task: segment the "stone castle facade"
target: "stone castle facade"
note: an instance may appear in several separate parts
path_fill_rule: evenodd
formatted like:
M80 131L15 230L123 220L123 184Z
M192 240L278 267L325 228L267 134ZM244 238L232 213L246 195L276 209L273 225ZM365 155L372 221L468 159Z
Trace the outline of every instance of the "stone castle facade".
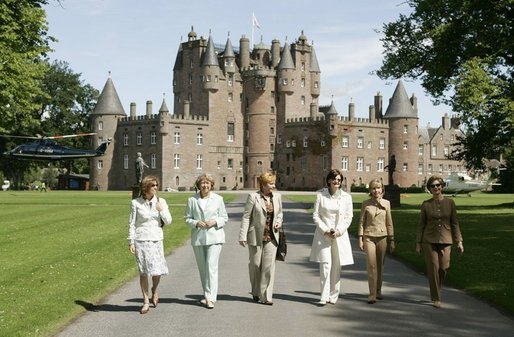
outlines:
M256 178L262 172L272 170L277 173L277 187L282 190L315 190L325 185L324 179L331 167L343 170L345 186L367 184L372 178L379 178L388 183L388 166L393 155L397 158L393 183L403 186L421 186L431 174L446 175L450 172L463 170L462 163L447 159L460 133L456 120L444 115L441 127L419 127L416 96L408 96L403 83L399 81L387 107L383 106L382 97L378 92L369 108L367 118L356 117L354 103L349 104L347 116L342 116L337 112L334 105L320 106L318 101L321 85L321 73L314 47L308 43L303 32L295 42L282 44L276 39L268 46L261 42L250 49L249 38L241 37L238 48L233 48L230 37L223 46L214 45L213 38L198 37L192 29L186 42L180 43L173 71L173 112L169 112L165 98L158 111L154 114L152 101L147 101L145 115L137 115L135 102L131 104L129 116L125 113L111 78L107 80L91 117L92 132L96 132L96 142L100 143L109 137L113 139L105 155L91 160L90 186L103 190L128 190L135 182L135 160L139 151L149 167L143 173L157 176L161 182L161 189L191 190L197 176L203 173L211 174L215 180L215 189L257 188Z

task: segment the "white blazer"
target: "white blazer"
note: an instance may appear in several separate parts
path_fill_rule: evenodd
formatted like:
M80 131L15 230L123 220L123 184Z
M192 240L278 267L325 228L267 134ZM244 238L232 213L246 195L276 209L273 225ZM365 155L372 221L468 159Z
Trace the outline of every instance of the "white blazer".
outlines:
M310 261L317 262L330 262L332 240L337 246L339 255L339 259L342 266L346 265L350 265L354 263L351 246L347 229L351 224L353 213L352 199L351 195L341 190L336 191L334 195L330 195L328 188L323 188L317 195L314 205L313 216L313 220L316 226L311 249ZM343 235L333 240L323 234L333 228Z
M228 221L228 215L226 211L223 199L220 195L210 192L205 208L201 207L199 202L200 194L196 194L188 199L188 201L184 217L186 222L191 228L191 243L193 246L197 246L217 244L221 244L225 243L225 233L223 228ZM196 227L197 222L201 220L206 221L212 219L216 220L216 225L207 229L199 228Z

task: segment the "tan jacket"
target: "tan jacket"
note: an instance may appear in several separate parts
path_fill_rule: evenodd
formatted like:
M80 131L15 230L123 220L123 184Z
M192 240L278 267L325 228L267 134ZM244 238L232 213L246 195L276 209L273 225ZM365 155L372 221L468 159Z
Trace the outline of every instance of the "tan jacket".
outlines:
M454 201L451 199L445 198L441 200L430 199L423 202L421 208L421 212L417 230L416 241L418 243L426 242L427 243L436 243L451 244L455 241L463 241L456 213L456 207Z
M358 236L381 237L387 236L394 237L394 232L391 211L390 202L384 198L377 202L375 199L368 199L363 202L361 208Z
M246 203L240 227L239 241L246 241L251 246L263 246L263 234L267 215L265 202L260 191L249 193ZM282 202L281 196L278 192L273 192L273 201L274 215L273 224L279 224L282 226L283 217ZM279 241L279 232L274 230L272 231L277 244Z

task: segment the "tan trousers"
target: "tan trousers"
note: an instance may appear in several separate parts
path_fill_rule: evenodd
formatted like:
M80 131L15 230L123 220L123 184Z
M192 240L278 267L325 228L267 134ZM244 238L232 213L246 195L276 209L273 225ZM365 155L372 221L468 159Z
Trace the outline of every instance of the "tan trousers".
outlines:
M423 254L425 259L427 271L427 276L429 281L431 300L434 301L441 301L441 297L440 295L442 283L446 274L447 270L450 266L451 244L445 244L423 243L422 246Z
M387 246L387 236L377 237L364 236L364 250L366 254L368 278L369 292L368 300L376 300L376 296L381 296L381 291L383 276L383 269Z
M249 246L249 273L252 292L252 296L257 296L261 302L272 302L274 280L275 274L276 257L277 247L273 240L269 242L263 243L263 246Z

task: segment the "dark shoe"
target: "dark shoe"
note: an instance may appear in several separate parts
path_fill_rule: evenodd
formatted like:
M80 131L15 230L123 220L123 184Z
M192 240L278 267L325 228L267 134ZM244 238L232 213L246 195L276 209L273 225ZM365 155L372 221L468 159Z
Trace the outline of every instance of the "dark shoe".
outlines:
M144 303L142 307L141 306L140 314L144 314L148 313L149 309L149 303Z
M368 304L375 304L376 302L376 300L368 300Z
M253 300L253 301L258 302L259 300L259 296L252 296Z

